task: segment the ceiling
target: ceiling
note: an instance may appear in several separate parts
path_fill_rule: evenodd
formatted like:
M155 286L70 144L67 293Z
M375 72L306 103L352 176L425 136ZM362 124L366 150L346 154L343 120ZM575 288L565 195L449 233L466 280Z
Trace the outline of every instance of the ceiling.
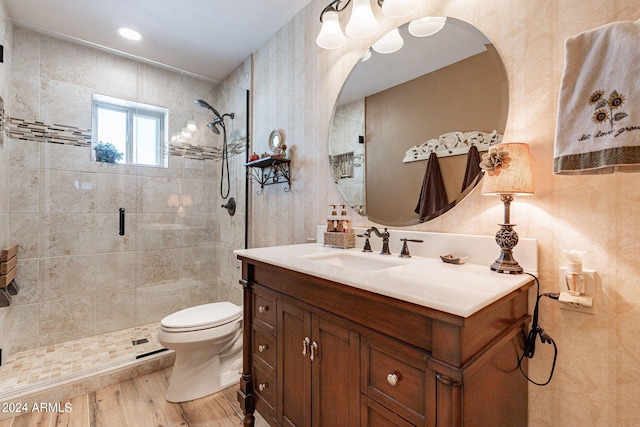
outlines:
M225 78L311 1L307 0L151 0L4 0L8 16L19 26L63 38L69 38L125 53L183 70L210 79L220 81ZM135 42L124 39L118 35L117 29L123 26L138 30L142 35L142 40Z

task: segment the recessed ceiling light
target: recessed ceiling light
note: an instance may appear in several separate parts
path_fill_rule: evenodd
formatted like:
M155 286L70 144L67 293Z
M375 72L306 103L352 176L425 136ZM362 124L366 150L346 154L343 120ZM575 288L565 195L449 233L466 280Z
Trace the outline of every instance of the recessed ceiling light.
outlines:
M130 40L140 40L141 38L141 34L137 31L130 28L122 27L118 29L118 31L121 36L126 38Z

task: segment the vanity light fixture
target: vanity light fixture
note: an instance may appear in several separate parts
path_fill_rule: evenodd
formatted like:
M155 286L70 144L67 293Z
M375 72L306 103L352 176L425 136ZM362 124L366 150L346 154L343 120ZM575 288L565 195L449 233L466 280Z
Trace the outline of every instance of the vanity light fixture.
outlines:
M379 24L372 10L370 0L334 0L321 11L320 18L322 26L316 42L323 49L334 49L342 47L347 42L339 23L339 13L345 10L347 6L353 2L351 14L345 29L348 36L355 38L366 38L378 32ZM418 8L422 0L376 0L384 15L393 18L409 15Z
M409 23L408 29L409 33L416 37L425 37L433 35L442 29L446 23L446 17L440 16L427 16L415 20Z
M404 45L404 41L400 34L398 29L396 28L388 33L373 44L372 48L377 52L383 54L389 54L398 51Z
M523 143L506 143L491 147L488 153L484 154L480 166L485 173L482 190L482 195L499 195L504 205L504 222L496 235L496 241L501 249L500 257L489 267L494 271L515 274L523 273L523 269L513 257L512 251L518 242L518 236L513 228L515 224L510 224L510 204L513 200L515 195L524 196L530 196L534 194L531 169L531 158L528 144Z
M141 40L142 36L139 32L131 28L125 27L121 27L119 28L118 29L118 33L123 37L130 40L136 41Z

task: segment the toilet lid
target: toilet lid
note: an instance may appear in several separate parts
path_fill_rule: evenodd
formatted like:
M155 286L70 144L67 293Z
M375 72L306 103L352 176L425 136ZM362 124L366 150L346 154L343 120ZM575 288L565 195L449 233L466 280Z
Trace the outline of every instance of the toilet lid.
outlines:
M161 327L166 330L177 330L181 331L198 330L217 327L238 319L242 316L242 308L230 302L220 302L196 306L182 310L167 316L161 320Z

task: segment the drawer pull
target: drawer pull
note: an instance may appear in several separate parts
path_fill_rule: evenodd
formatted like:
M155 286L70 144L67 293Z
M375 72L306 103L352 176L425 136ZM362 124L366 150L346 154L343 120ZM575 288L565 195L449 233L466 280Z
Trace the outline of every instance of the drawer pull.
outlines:
M260 383L258 386L259 391L263 391L268 387L268 383Z
M310 359L312 361L312 363L317 355L317 351L319 346L317 342L315 341L314 340L311 344Z
M260 351L261 353L268 349L268 345L266 344L262 344L258 346L259 353Z
M388 383L392 386L396 386L399 380L399 378L397 374L395 373L391 373L387 375L387 379Z
M262 314L268 311L269 309L269 307L265 305L266 306L260 306L258 307L258 311L261 315Z

